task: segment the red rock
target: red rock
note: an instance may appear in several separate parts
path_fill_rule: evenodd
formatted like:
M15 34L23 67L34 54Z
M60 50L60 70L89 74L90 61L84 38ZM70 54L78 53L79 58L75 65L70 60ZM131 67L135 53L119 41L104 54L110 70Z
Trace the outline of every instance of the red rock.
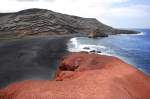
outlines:
M0 99L150 99L150 78L130 65L117 58L109 56L100 55L84 53L72 53L65 57L61 62L57 72L56 71L56 75L55 80L51 81L46 80L35 80L18 82L10 85L5 88L0 90Z

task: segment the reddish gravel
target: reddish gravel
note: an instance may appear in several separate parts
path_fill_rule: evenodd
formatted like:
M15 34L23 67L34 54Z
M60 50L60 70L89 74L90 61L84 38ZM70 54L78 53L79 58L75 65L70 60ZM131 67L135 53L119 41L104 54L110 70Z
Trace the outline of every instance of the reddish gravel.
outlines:
M62 59L62 60L56 73L55 79L51 81L41 80L35 80L19 82L10 85L5 88L0 90L0 99L150 99L150 78L130 65L117 58L109 56L100 55L84 53L85 52L82 52L78 53L71 53Z

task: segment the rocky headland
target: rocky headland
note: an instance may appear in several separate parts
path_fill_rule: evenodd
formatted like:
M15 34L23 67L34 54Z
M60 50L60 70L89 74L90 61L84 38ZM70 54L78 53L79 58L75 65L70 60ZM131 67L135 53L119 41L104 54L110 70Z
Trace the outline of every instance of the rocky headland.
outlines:
M85 52L81 52L79 53L71 53L63 57L58 67L55 77L52 81L44 80L31 80L14 83L5 88L0 90L0 99L149 99L150 97L150 78L146 76L141 72L134 68L130 65L115 57L94 54L90 54Z
M56 36L68 35L73 36L71 35L80 36L99 37L101 37L116 34L128 34L137 33L137 32L129 30L124 30L116 29L112 27L106 25L98 21L97 19L93 18L84 18L76 16L68 15L59 13L44 9L28 9L22 11L11 13L0 13L0 38L7 38L31 36L44 35Z

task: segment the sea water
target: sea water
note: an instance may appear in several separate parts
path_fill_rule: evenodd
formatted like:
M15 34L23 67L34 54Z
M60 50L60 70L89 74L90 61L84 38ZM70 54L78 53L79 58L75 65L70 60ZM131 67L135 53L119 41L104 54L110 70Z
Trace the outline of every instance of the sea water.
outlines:
M110 55L111 56L115 56L134 66L145 73L145 74L150 75L150 29L135 29L141 33L137 34L126 34L112 35L108 37L105 37L93 39L85 37L78 37L70 39L70 40L68 43L68 50L72 52L88 51L89 53L91 50L100 51L102 52L98 54Z

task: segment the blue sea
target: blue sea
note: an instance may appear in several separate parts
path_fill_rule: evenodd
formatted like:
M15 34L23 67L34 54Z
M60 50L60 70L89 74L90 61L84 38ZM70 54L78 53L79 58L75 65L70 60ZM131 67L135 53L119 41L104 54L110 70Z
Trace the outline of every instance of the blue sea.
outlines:
M93 39L85 37L78 37L70 39L70 40L68 43L68 50L72 52L87 51L89 51L88 52L92 50L100 51L103 52L99 54L101 54L113 56L115 56L134 66L145 73L146 74L150 76L150 29L137 29L135 30L141 32L138 34L126 34L112 35L108 37L100 38Z

